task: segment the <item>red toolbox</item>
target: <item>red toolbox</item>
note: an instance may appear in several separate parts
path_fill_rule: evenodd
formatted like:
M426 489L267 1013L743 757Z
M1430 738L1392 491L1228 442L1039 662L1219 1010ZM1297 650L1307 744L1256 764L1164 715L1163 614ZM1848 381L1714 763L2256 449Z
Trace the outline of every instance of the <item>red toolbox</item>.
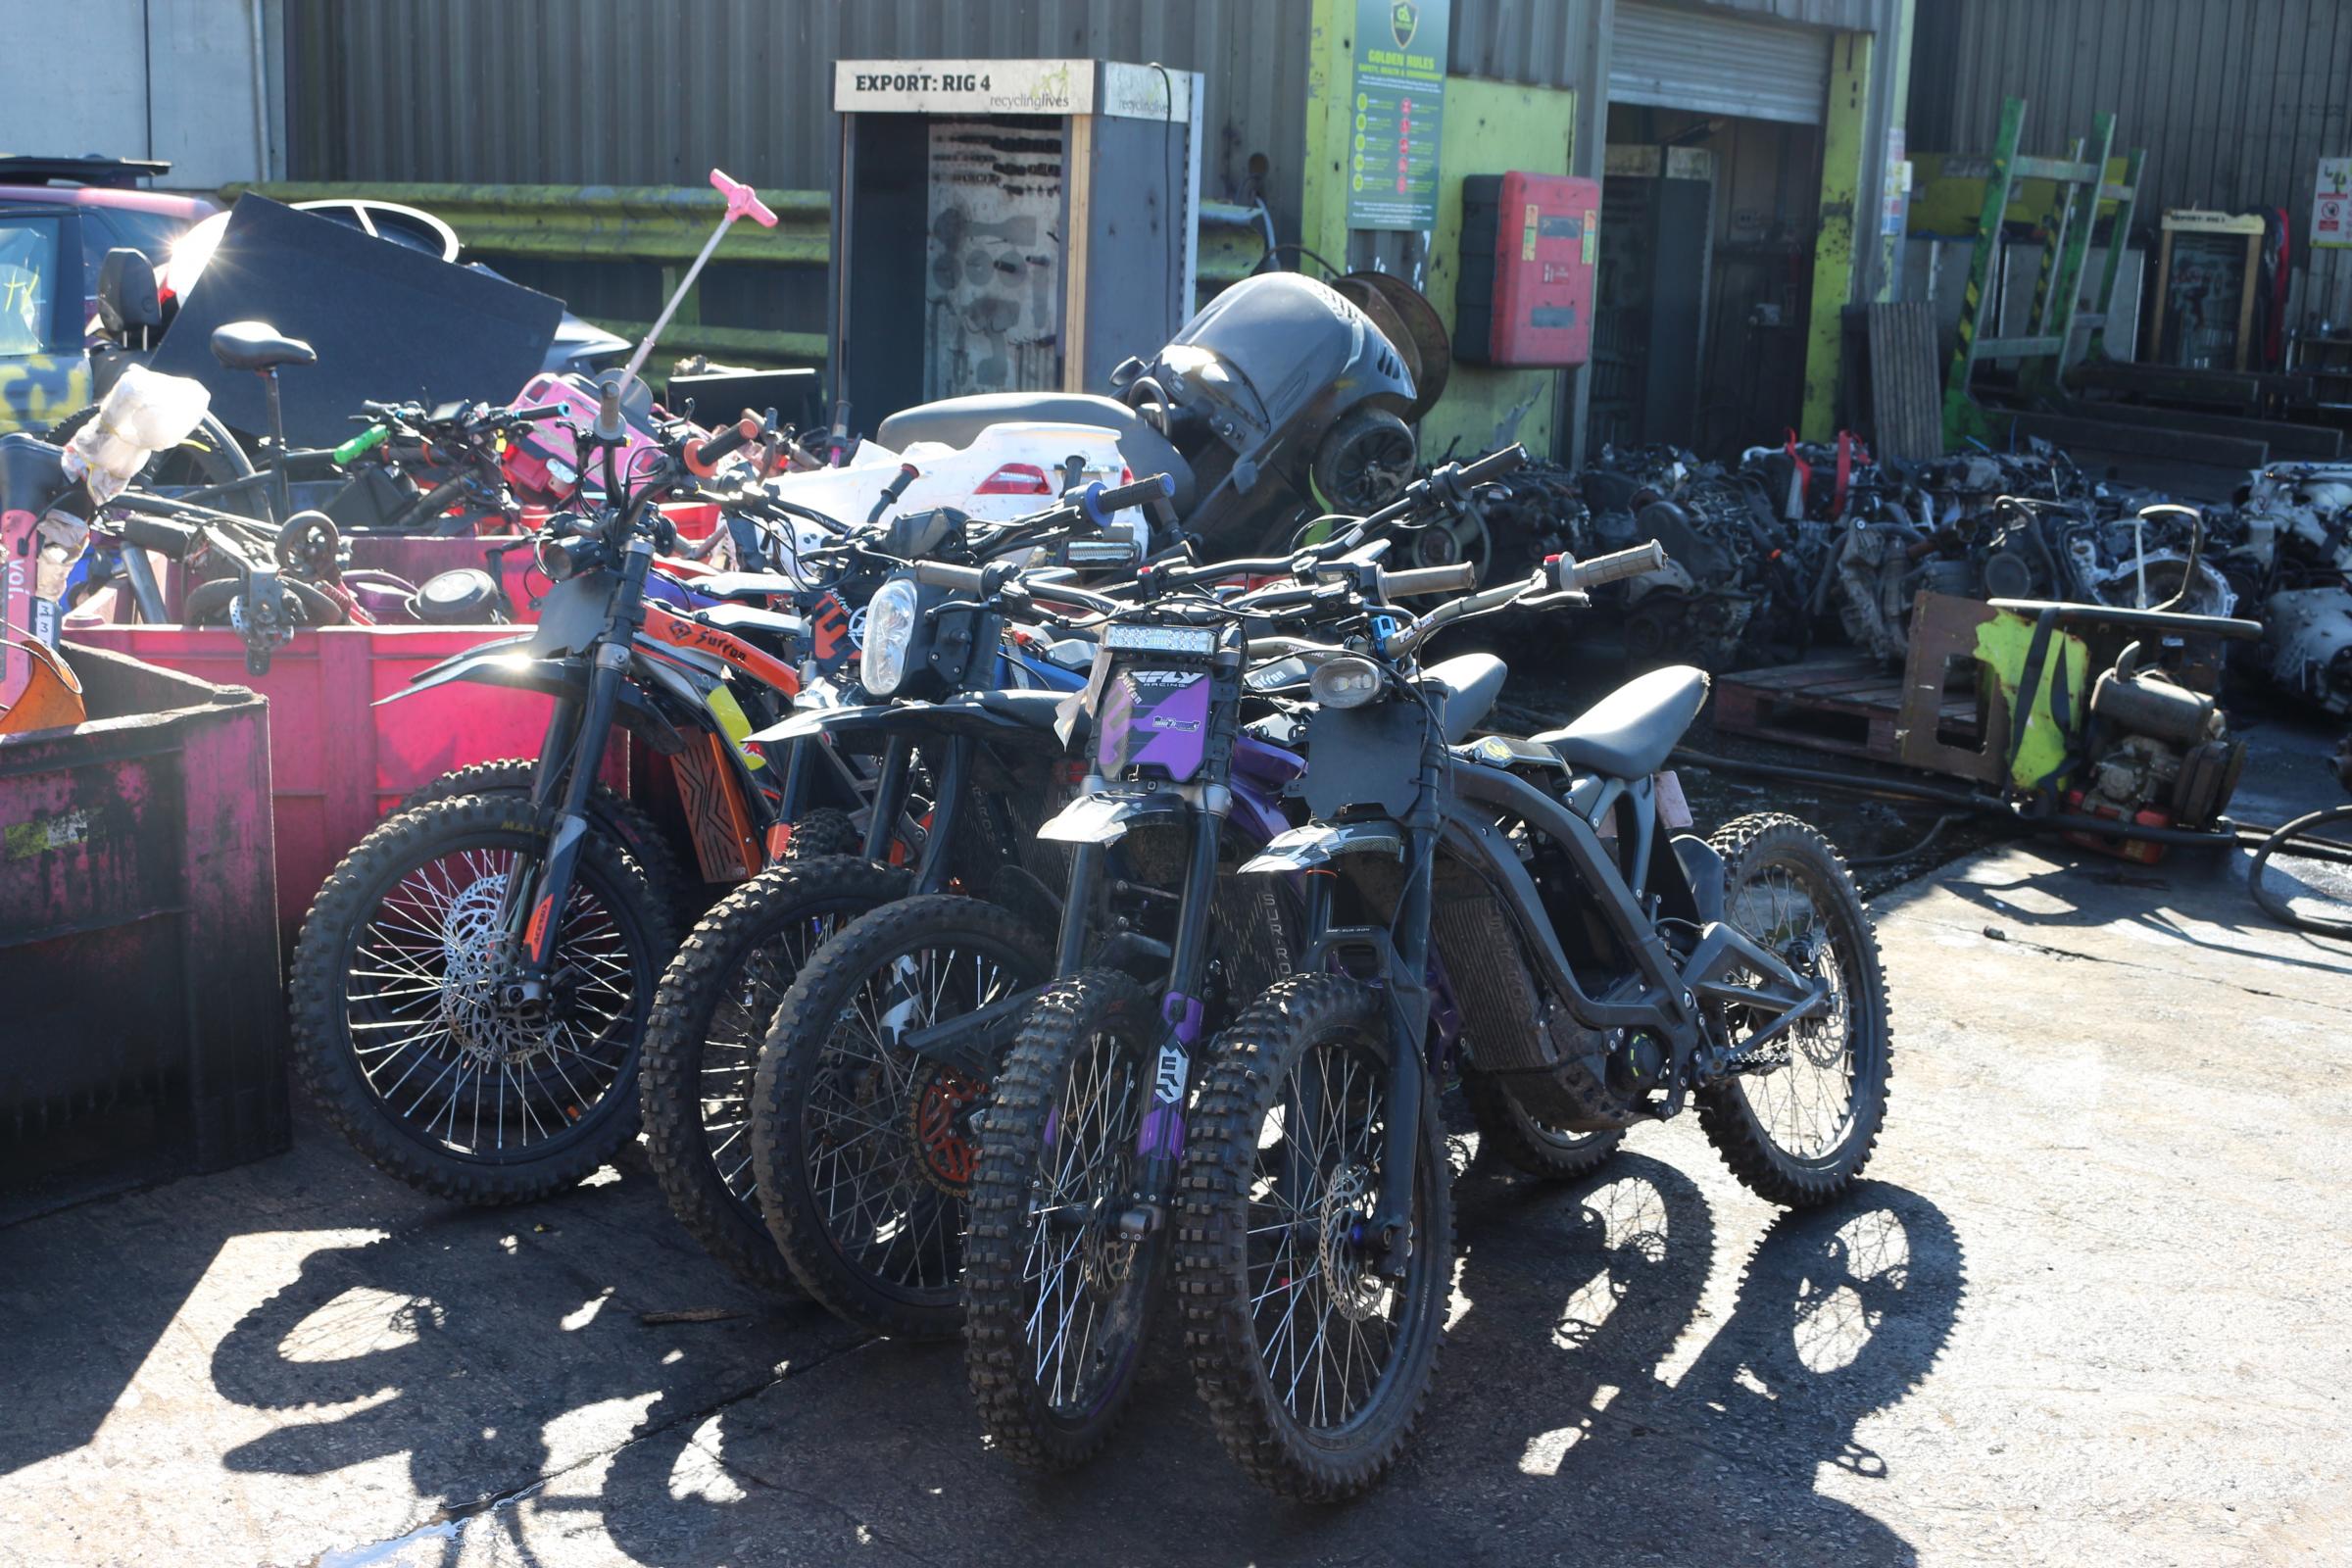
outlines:
M1592 179L1516 172L1465 177L1453 346L1456 359L1475 364L1514 367L1570 367L1590 360L1600 200L1599 184Z

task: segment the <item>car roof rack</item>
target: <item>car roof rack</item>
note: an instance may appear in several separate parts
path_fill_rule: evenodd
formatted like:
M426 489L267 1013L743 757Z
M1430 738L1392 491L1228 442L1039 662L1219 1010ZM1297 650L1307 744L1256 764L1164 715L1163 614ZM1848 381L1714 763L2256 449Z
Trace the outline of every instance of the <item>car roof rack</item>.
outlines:
M87 186L133 187L141 180L164 176L172 167L169 161L109 158L96 155L74 157L52 157L0 154L0 183L26 184L78 184Z

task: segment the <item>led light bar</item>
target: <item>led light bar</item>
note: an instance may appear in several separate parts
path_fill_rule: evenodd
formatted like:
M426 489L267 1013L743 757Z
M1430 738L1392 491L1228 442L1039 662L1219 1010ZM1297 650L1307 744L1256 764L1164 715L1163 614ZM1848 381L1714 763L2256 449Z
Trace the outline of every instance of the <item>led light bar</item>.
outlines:
M1119 624L1104 627L1102 645L1114 651L1144 651L1204 656L1214 652L1216 634L1212 628Z

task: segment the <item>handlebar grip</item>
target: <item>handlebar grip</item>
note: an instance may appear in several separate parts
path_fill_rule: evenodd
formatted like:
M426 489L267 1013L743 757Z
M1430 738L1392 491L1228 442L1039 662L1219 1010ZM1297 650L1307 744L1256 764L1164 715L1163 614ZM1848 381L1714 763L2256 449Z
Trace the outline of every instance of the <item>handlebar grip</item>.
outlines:
M974 594L985 592L986 571L982 568L930 561L919 561L913 564L913 573L916 581L929 586L943 587Z
M1670 561L1660 541L1652 540L1644 544L1579 562L1565 555L1554 559L1552 574L1556 585L1563 589L1580 590L1648 574L1663 568Z
M752 437L744 426L748 421L738 421L705 441L689 444L686 450L689 468L699 475L707 475L713 471L722 461L746 445Z
M1475 563L1463 563L1395 571L1382 570L1379 574L1380 591L1385 599L1441 593L1466 592L1476 588L1478 574Z
M198 527L166 519L133 514L122 518L120 530L123 542L136 548L155 551L173 561L184 560L195 548L201 537L201 531Z
M1090 496L1091 503L1102 513L1107 514L1173 496L1175 485L1172 475L1163 472L1139 479L1127 484L1109 488L1095 487Z
M561 416L569 412L566 407L560 405L539 405L505 411L505 416L509 420L523 421L537 421Z
M1519 469L1530 461L1524 445L1514 444L1465 466L1461 473L1462 482L1472 484L1491 482Z

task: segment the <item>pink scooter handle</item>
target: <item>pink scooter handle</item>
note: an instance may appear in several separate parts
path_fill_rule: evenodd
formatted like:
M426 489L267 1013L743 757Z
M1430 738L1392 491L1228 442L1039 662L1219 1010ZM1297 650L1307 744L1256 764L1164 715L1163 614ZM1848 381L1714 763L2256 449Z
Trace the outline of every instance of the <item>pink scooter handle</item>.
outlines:
M778 221L777 216L760 200L753 186L732 179L723 171L713 168L710 176L710 184L725 196L728 221L747 215L763 227L774 228Z

